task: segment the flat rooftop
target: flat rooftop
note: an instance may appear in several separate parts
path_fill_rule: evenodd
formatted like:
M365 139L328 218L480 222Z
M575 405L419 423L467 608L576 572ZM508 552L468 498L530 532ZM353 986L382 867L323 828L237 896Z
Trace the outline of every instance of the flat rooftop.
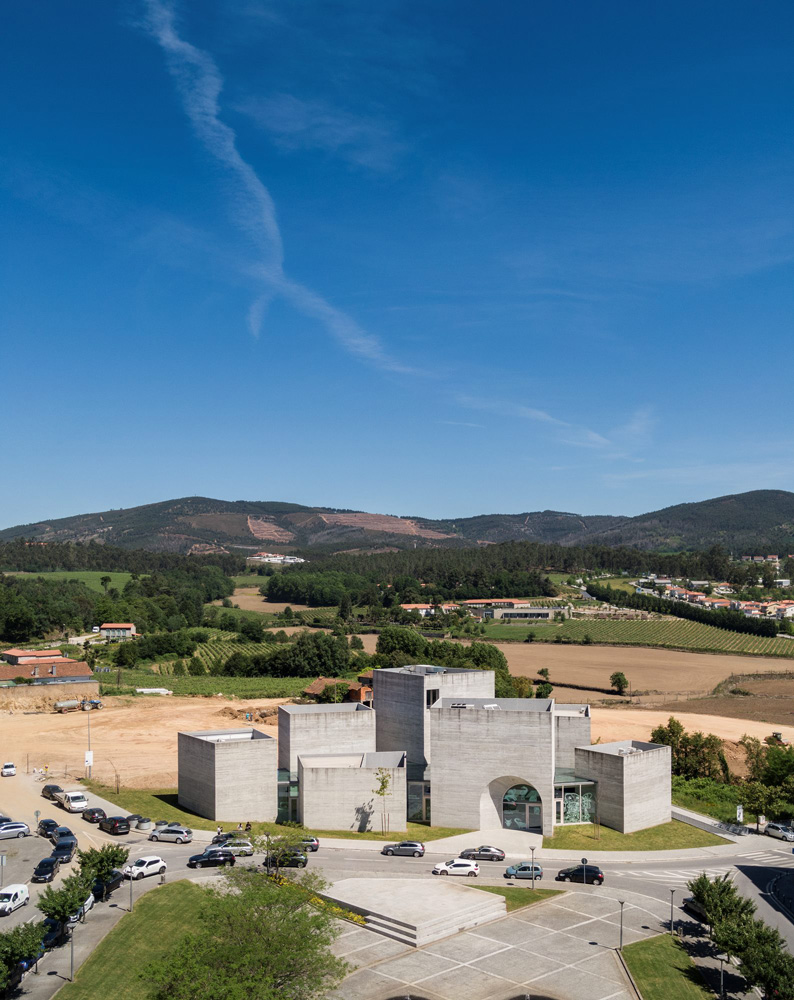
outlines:
M310 714L348 713L357 712L374 712L371 706L359 703L345 702L338 703L299 705L283 705L279 706L279 712L284 712L291 715Z
M199 731L180 734L189 736L198 739L217 744L226 743L248 741L260 739L264 739L269 740L274 738L253 728L241 728L239 729L230 729L206 731Z
M494 711L546 713L557 715L573 715L589 717L589 705L557 705L554 699L512 698L506 699L490 698L443 697L435 702L431 709L489 710Z
M420 675L459 674L482 673L488 673L488 670L480 670L476 668L452 668L440 666L423 664L414 664L393 668L381 668L373 672L373 678L376 674L383 673L394 673Z
M649 751L662 749L664 745L641 741L629 739L603 744L596 744L580 748L591 751L616 756L629 756Z
M390 768L405 767L406 754L402 751L378 751L380 752L328 754L311 754L299 756L299 761L304 767L341 768L357 769L364 768L374 769L379 767Z

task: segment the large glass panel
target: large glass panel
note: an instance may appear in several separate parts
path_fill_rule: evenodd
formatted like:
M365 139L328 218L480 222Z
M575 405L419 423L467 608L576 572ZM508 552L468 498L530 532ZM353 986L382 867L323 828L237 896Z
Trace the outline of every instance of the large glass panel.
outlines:
M512 787L503 795L502 810L503 827L522 830L527 830L542 826L542 807L539 794L535 788L528 784L520 784Z
M580 799L578 786L565 786L563 798L564 816L563 822L567 824L580 822Z
M595 785L581 785L581 818L582 822L594 822L596 809L596 790Z
M408 782L407 807L407 817L409 821L416 822L421 822L424 818L424 784L420 782Z

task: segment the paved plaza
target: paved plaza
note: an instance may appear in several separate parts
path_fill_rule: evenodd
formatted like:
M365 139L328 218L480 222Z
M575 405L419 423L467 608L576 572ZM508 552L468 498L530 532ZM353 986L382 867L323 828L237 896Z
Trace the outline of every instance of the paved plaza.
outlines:
M624 945L664 931L669 910L663 902L640 894L602 888L569 892L474 929L418 949L407 948L367 930L348 928L335 947L356 968L336 993L338 1000L461 1000L520 1000L546 996L555 1000L635 1000L615 953L620 934L620 898L624 900Z

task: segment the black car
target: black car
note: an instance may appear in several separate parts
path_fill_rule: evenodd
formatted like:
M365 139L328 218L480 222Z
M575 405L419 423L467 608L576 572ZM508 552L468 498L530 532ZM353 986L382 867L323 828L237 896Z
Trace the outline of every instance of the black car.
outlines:
M52 829L49 835L49 838L53 844L57 844L60 839L67 838L73 838L74 836L73 831L66 826L62 826L56 825L54 829Z
M57 794L63 792L63 788L56 784L47 784L43 786L41 793L42 797L54 801Z
M204 853L191 856L187 862L187 866L191 868L195 868L229 866L234 866L236 862L236 857L231 851L225 850L220 847L207 849Z
M458 856L464 859L480 861L504 861L505 857L505 852L497 848L485 845L476 848L461 851Z
M596 866L590 865L576 865L559 871L556 877L556 881L588 883L595 885L601 885L604 880L604 875L601 869Z
M109 879L103 882L97 879L92 888L92 893L95 899L99 901L103 901L107 899L113 891L117 889L125 881L123 873L119 869L114 869Z
M50 839L54 830L58 829L59 825L56 820L47 818L39 821L37 828L37 833L45 838Z
M108 833L117 835L128 834L130 831L130 824L125 817L116 816L112 817L106 817L99 821L98 828Z
M82 818L88 822L97 823L106 818L106 814L104 810L98 807L94 807L84 810L82 813Z
M59 858L53 856L40 860L34 870L31 879L32 882L51 882L60 869L61 862Z
M71 862L77 850L78 845L75 837L64 837L59 840L53 848L52 857L57 859L62 863L66 863Z
M222 845L229 840L236 839L238 835L235 833L221 833L213 836L211 843L214 845Z
M306 854L298 848L285 848L280 850L276 849L265 855L265 859L263 865L272 869L282 867L294 867L305 868L309 862Z
M45 949L51 949L63 943L67 937L66 924L60 922L52 918L45 918L44 923L45 931L42 943Z

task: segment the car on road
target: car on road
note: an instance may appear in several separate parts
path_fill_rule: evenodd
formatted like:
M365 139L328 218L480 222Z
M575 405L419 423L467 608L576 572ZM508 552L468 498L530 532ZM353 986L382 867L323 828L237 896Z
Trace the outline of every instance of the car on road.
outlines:
M66 925L53 918L46 918L44 921L44 935L42 944L45 949L49 950L63 943L66 939Z
M682 908L689 913L697 918L700 922L708 923L708 920L706 912L699 902L693 897L693 896L685 897L682 903Z
M459 857L464 859L480 861L504 861L505 857L505 852L495 847L484 845L476 848L466 849L459 853Z
M76 912L69 916L68 921L69 924L75 924L91 910L96 902L93 893L89 893L86 899Z
M287 847L282 849L275 849L266 855L263 864L265 868L294 867L305 868L308 863L308 857L303 851L295 847Z
M8 915L20 907L28 904L30 900L29 891L26 885L22 884L11 884L0 891L0 915Z
M107 817L99 822L98 827L105 832L116 835L128 834L130 831L130 825L128 821L125 817L117 816Z
M64 791L62 787L56 784L47 784L42 787L41 795L45 798L54 801L55 801L56 795L61 793Z
M57 844L60 839L74 837L74 834L72 830L66 826L57 825L49 832L49 838L53 844Z
M318 838L313 836L303 837L301 841L302 846L305 851L312 852L317 852L319 849L320 843Z
M217 845L221 845L225 843L229 840L235 839L238 835L235 833L222 833L215 835L212 839L211 843Z
M32 874L31 879L32 882L51 882L60 869L61 861L57 858L52 856L43 859L38 863Z
M113 869L109 878L103 882L97 878L92 888L92 892L96 900L103 901L109 898L110 894L124 882L124 877L123 872L117 869Z
M156 841L160 840L179 844L192 842L193 838L193 831L189 828L181 826L168 826L155 828L147 838L151 841Z
M543 870L540 864L524 861L508 867L504 873L504 878L509 879L533 879L533 868L534 870L534 881L542 880L543 876Z
M191 868L234 866L236 862L235 855L230 851L218 846L211 846L201 854L194 855L189 858L186 865Z
M446 862L438 863L432 870L432 875L451 875L469 877L477 877L479 873L479 866L476 862L458 857Z
M254 847L250 840L243 839L230 839L221 846L236 856L251 857L254 853Z
M418 858L423 856L425 852L425 846L422 842L408 841L403 841L398 843L385 845L381 852L382 854L390 856L396 855L411 856Z
M12 822L0 822L0 839L24 838L30 834L30 828L25 822Z
M39 821L37 828L37 834L50 840L52 832L58 828L59 823L51 818L46 818Z
M124 868L123 873L126 877L135 880L139 880L145 877L158 874L164 874L167 868L165 861L160 856L145 856L138 859Z
M596 866L581 864L562 869L556 876L556 881L588 883L595 885L602 885L604 880L604 875L601 869Z
M768 822L766 826L765 833L770 836L789 842L794 842L794 828L780 823Z
M54 845L51 857L57 857L62 864L71 862L79 846L75 837L63 837Z
M5 762L0 769L0 776L4 777L15 776L16 774L16 768L14 762Z
M103 809L96 807L92 807L83 811L82 818L86 821L92 823L97 823L106 818L106 814Z

